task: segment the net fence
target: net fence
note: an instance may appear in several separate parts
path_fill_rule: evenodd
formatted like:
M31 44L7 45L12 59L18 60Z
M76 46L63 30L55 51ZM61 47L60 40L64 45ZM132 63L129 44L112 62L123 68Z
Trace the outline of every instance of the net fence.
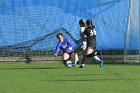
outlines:
M97 33L97 49L102 51L102 57L108 61L113 62L117 57L117 61L124 62L133 62L140 63L140 47L139 24L138 19L139 21L139 0L81 0L40 0L1 0L0 3L0 62L9 61L28 61L32 60L36 61L59 60L60 58L53 57L53 54L58 41L56 37L56 33L62 32L67 39L73 44L74 50L78 46L77 42L80 38L79 31L79 21L81 18L88 19L92 19L96 29Z

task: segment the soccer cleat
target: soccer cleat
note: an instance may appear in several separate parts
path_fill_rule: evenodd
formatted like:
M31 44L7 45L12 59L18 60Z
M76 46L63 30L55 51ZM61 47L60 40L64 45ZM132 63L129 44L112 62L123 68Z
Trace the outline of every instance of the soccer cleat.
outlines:
M102 68L104 63L103 60L100 60L99 65L100 63L100 68Z
M77 67L79 66L73 63L71 63L71 66L76 67Z
M83 68L85 67L81 65L79 68Z

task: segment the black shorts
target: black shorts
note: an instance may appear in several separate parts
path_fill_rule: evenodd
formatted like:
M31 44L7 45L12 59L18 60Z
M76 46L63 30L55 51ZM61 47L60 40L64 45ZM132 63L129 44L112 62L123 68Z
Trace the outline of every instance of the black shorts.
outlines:
M74 54L74 51L66 54L69 54L70 57L73 52Z
M70 60L71 58L71 54L75 53L73 52L75 51L68 53L66 54L69 54L69 58L66 60Z
M87 40L87 49L89 47L95 49L96 49L96 38L91 38L93 39Z

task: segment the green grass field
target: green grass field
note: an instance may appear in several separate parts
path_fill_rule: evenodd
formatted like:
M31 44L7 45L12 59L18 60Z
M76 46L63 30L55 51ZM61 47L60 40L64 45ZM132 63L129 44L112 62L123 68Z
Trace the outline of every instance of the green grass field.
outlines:
M49 63L51 64L45 63L34 63L28 64L20 63L10 64L0 63L0 93L140 93L140 65L122 64L105 64L103 68L99 68L99 64L87 64L85 68L79 69L81 68L67 68L63 67L63 65L59 63Z

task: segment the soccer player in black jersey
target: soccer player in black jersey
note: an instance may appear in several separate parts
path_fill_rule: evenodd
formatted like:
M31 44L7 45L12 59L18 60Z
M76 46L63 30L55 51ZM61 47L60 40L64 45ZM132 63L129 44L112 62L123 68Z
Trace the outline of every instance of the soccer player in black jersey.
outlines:
M87 38L87 44L86 53L86 57L89 58L93 57L96 61L99 61L100 67L103 67L103 60L102 60L97 56L96 47L96 32L95 28L92 23L92 20L90 19L89 18L86 22L87 27L86 28L83 34L85 35L83 36ZM80 68L81 68L85 67L81 65Z

